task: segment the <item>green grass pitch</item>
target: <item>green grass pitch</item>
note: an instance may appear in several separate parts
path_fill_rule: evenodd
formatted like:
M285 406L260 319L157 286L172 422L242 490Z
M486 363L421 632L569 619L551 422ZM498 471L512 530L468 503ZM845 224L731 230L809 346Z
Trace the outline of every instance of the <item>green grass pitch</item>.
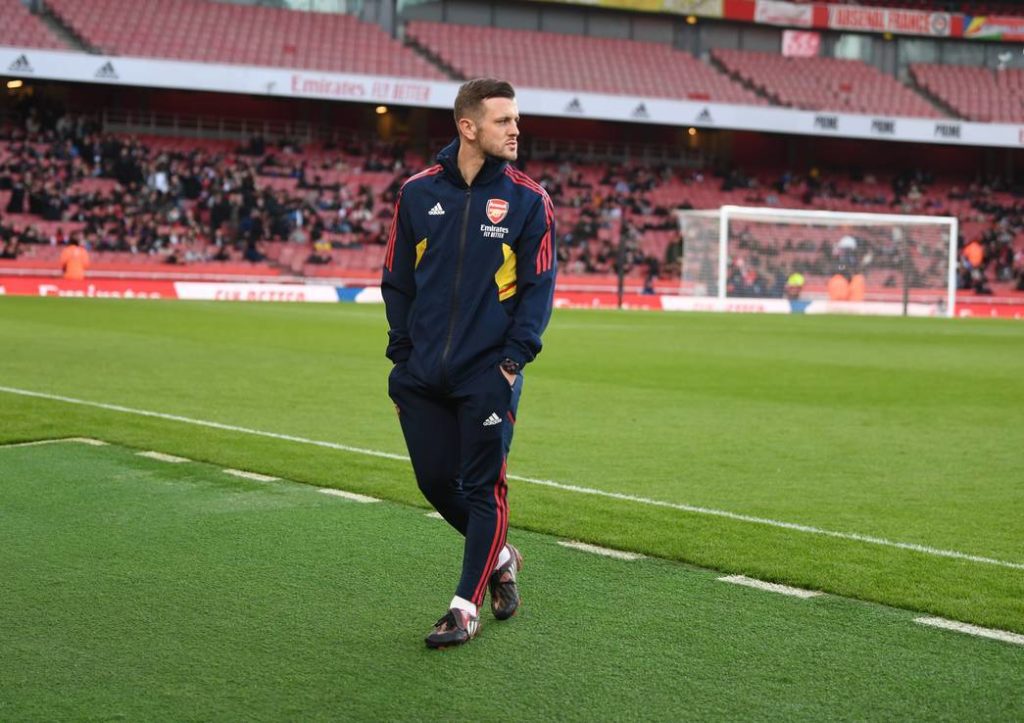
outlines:
M0 560L5 573L0 632L0 718L7 720L101 719L156 720L509 720L737 719L1018 719L1023 715L1024 649L914 625L909 612L829 596L803 601L725 584L708 571L657 559L619 561L564 548L548 535L513 531L526 556L523 611L501 624L485 612L482 632L472 644L457 651L427 651L420 638L444 604L460 546L443 522L425 517L421 509L389 503L360 504L320 494L314 487L287 481L253 482L229 476L219 468L196 463L170 464L140 457L131 449L67 443L0 449L4 471Z
M1024 420L1024 331L1016 322L803 317L770 317L557 311L545 339L546 350L528 372L509 471L514 475L641 499L616 498L511 480L512 527L621 549L1011 631L1024 632L1024 486L1020 485ZM385 326L382 307L0 298L0 386L181 417L175 420L0 391L0 443L78 435L352 491L423 507L406 462L298 441L313 440L400 455L405 451L386 391ZM447 600L451 585L423 578L415 583L435 596L409 613L413 643ZM620 576L606 591L625 617L641 603ZM700 508L840 533L841 538L691 510ZM289 436L276 438L195 425L187 418ZM386 574L404 581L420 566L391 561ZM553 575L550 590L532 589L532 595L570 595ZM0 463L0 490L9 485L7 467ZM870 542L866 538L927 548L920 550ZM542 564L531 585L546 585ZM643 500L682 505L685 509L653 505ZM642 644L630 654L646 661Z

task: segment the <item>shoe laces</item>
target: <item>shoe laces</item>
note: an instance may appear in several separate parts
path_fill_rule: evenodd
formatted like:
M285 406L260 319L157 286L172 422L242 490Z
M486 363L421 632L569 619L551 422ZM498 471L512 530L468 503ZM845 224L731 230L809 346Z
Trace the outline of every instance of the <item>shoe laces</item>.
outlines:
M439 629L446 625L448 629L455 629L459 625L454 610L449 609L436 623L434 627Z
M493 573L492 580L492 584L501 585L514 584L516 581L516 571L514 565L511 561L502 568L500 568Z

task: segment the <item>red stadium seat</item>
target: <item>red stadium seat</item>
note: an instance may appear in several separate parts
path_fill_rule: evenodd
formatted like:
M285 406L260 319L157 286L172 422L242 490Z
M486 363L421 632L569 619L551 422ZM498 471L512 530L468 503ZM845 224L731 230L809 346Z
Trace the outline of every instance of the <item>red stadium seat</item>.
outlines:
M912 76L921 87L947 105L958 115L966 119L984 122L1019 123L1024 122L1024 69L1006 69L1001 71L979 67L921 64L911 65Z
M0 0L0 45L20 47L30 47L55 50L69 50L68 46L55 35L46 24L30 12L20 0Z
M822 57L810 58L794 58L772 53L718 49L713 52L713 57L734 76L758 88L781 105L808 110L826 110L854 113L934 118L946 117L937 108L892 77L863 62Z
M641 97L696 98L728 103L764 105L763 99L687 53L664 44L519 30L422 22L410 22L405 35L466 78L487 75L503 77L520 86L634 95Z
M362 22L352 15L308 12L194 0L47 0L49 9L91 44L106 53L150 57L310 69L339 72L372 72L376 74L441 80L447 77L425 60L388 35L376 24ZM1 0L17 5L19 0Z

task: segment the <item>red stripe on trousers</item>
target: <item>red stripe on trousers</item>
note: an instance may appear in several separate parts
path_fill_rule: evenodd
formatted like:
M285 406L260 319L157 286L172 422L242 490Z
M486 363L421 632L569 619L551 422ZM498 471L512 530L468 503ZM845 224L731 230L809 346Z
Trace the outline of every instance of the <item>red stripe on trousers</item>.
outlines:
M495 496L497 512L495 533L484 570L473 595L472 601L477 605L481 604L485 595L490 575L495 567L500 555L502 544L499 544L503 536L502 532L507 524L507 515L500 490L500 486L495 485Z
M501 470L494 487L494 493L497 509L496 528L487 560L479 582L475 589L472 600L477 606L482 603L486 588L486 584L495 566L506 536L508 520L505 479L506 471L506 460L503 459Z

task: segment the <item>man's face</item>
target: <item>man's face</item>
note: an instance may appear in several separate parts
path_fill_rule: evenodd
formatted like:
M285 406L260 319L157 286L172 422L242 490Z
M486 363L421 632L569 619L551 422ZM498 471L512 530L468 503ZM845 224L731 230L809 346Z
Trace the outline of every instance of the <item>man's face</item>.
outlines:
M519 115L517 103L514 99L496 97L487 99L483 102L480 117L475 121L476 141L484 154L513 162L517 157L519 128L518 130Z

